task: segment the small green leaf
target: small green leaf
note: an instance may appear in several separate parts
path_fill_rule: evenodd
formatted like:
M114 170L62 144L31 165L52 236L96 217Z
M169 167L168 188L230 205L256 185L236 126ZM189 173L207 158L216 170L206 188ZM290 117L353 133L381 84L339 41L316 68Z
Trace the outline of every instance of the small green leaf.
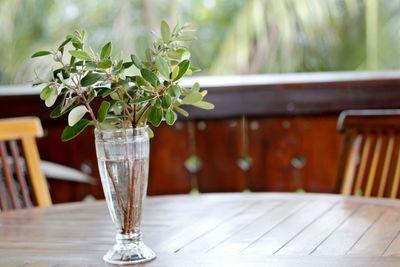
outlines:
M188 60L183 60L183 61L179 63L178 68L179 66L179 72L177 76L172 80L175 81L176 81L180 79L186 72L190 66L190 61Z
M39 51L35 53L30 57L33 58L34 58L48 55L53 54L49 51Z
M185 110L177 106L174 106L174 109L179 113L185 117L188 117L189 115L189 113Z
M61 138L62 138L62 141L68 141L74 138L82 132L90 123L90 121L86 119L82 119L73 126L68 126L63 130Z
M101 61L96 65L100 68L105 69L106 69L110 68L112 65L112 61L110 59L106 59Z
M97 96L97 92L96 90L92 88L89 92L88 97L88 101L90 102Z
M97 119L101 124L105 119L111 105L110 102L106 101L102 101L102 102L98 110L97 115Z
M136 104L144 102L151 100L155 98L155 96L145 96L147 97L143 97L131 100L130 103L132 104Z
M72 36L67 36L65 40L63 42L58 48L59 51L63 51L65 45L71 41L72 40Z
M157 76L151 71L147 69L141 69L140 71L143 78L147 81L152 85L156 88L159 82Z
M166 123L169 125L173 125L177 119L177 115L173 110L169 109L168 109L165 116Z
M154 133L152 129L149 127L147 127L147 132L149 136L149 138L153 138L154 137Z
M57 118L63 115L71 110L78 105L74 102L67 106L63 104L63 102L58 105L57 106L50 114L50 118Z
M182 104L193 104L198 102L202 100L203 98L203 96L198 92L192 92L186 96L182 99Z
M138 69L142 69L143 67L143 66L140 59L135 55L132 54L131 57L131 59L133 63Z
M162 20L160 29L162 38L164 42L164 43L168 43L169 39L170 41L171 33L170 28L168 24L164 21L163 22Z
M123 64L123 68L126 69L127 69L133 65L133 62L124 62Z
M152 106L148 114L148 121L153 125L157 127L159 126L162 120L162 109L156 106Z
M181 90L180 92L179 86L175 85L171 85L168 89L168 94L172 97L179 97L181 94Z
M70 50L69 53L74 57L78 59L89 61L87 60L91 60L91 58L87 52L79 50Z
M172 80L176 80L176 79L179 74L179 66L177 66L173 69L171 77Z
M88 111L88 109L83 105L79 105L71 110L68 116L68 125L72 127L73 126L79 121L83 118L83 117Z
M155 61L157 69L160 73L165 79L169 79L170 78L169 76L170 72L170 68L168 64L162 57L158 56L155 59Z
M214 104L213 104L209 102L204 101L200 101L191 105L193 105L193 106L203 109L207 110L211 110L215 108Z
M167 109L171 106L172 102L172 100L170 96L169 95L165 95L162 99L162 103L161 104L162 108Z
M111 42L107 42L109 43L106 43L103 47L101 51L100 57L102 60L105 59L109 58L109 57L111 53L112 46Z
M46 100L51 94L53 90L50 86L47 86L43 88L40 94L41 101L42 100Z
M200 86L198 82L194 83L192 87L192 91L199 92L200 88Z
M45 100L45 104L48 108L49 107L53 106L56 101L58 96L57 91L57 89L52 87L51 88L51 92L50 92Z
M100 74L89 72L86 76L81 79L81 86L85 87L93 84L100 80L102 76Z
M140 87L143 86L147 86L150 84L141 76L136 76L136 85Z

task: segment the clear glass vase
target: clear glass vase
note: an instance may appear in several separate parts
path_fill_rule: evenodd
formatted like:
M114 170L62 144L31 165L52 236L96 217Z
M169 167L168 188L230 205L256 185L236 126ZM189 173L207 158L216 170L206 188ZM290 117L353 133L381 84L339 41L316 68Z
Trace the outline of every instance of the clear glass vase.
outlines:
M104 130L95 129L96 150L101 180L107 204L112 220L117 228L116 241L113 247L104 255L103 260L108 263L121 265L139 263L150 261L156 257L155 253L142 242L140 227L142 212L142 205L146 195L147 188L149 161L149 139L147 127L135 128Z

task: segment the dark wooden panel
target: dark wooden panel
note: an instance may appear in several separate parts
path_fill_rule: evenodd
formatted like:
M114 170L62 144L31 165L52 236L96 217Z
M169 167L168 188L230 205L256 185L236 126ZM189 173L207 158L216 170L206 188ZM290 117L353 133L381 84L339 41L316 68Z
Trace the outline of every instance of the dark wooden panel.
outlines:
M339 153L340 136L336 132L336 116L304 116L300 117L287 117L260 119L249 119L249 147L250 155L254 161L248 172L248 182L250 190L259 191L293 191L301 189L311 192L332 192L333 188L336 169L336 164Z
M197 175L198 179L199 192L237 191L241 191L246 188L246 183L244 174L238 165L238 161L242 155L240 149L240 129L238 120L217 120L213 121L198 121L196 127L196 146L197 154L202 162L202 166Z
M190 191L190 176L184 165L185 160L189 157L188 134L188 128L186 123L178 122L174 127L164 126L166 125L161 126L155 130L155 137L151 141L149 184L148 192L152 195L156 194L187 193Z

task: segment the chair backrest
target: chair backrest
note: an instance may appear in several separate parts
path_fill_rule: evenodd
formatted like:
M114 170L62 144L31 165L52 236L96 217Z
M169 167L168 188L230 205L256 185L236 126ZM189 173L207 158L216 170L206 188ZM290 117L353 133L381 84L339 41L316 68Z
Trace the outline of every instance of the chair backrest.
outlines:
M338 167L337 185L341 187L340 192L345 195L358 195L370 197L382 197L399 198L400 170L400 109L393 110L348 110L341 113L338 120L338 129L344 136L344 141Z
M29 207L33 205L44 207L52 205L51 199L45 178L41 170L40 159L36 143L35 138L43 136L43 130L39 119L34 117L20 117L22 118L0 119L0 170L0 211ZM19 152L22 147L22 153Z

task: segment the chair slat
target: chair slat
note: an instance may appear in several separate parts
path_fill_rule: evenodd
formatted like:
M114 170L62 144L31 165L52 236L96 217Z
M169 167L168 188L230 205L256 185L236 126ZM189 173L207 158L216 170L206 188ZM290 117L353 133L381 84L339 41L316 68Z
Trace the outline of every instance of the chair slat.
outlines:
M13 208L19 208L18 202L17 199L17 193L15 188L14 179L11 173L9 166L7 149L6 148L5 142L0 142L0 153L3 171L5 182L7 187L7 191L9 196L10 197Z
M8 206L6 198L5 199L6 190L3 179L0 179L0 210L4 211L7 210L8 210Z
M36 176L35 179L31 179L31 184L35 193L37 204L42 207L47 207L52 205L51 199L47 185L46 180L41 170L39 153L36 144L34 137L23 137L22 141L26 163L29 174L35 173Z
M6 180L0 180L0 206L3 211L12 207L19 208L18 206L30 207L34 204L42 207L51 206L52 204L46 180L42 172L41 167L39 153L37 147L35 138L43 136L43 130L39 119L35 117L19 117L21 118L0 119L0 142L6 142L15 141L10 143L11 155L13 159L16 178L12 177L10 169L7 160L7 148L4 144L2 151L2 158L5 169L8 174L4 175ZM18 148L19 146L17 142L21 142L23 153L20 153ZM26 172L22 166L21 163L25 163ZM35 197L35 202L31 199L31 195ZM25 161L20 160L22 155ZM30 182L25 182L28 177ZM14 187L12 183L19 185ZM12 201L12 205L8 204Z
M15 170L17 179L20 186L20 189L23 202L25 207L32 207L32 203L30 197L29 189L26 182L26 177L23 170L22 169L20 159L20 155L17 143L14 139L9 142L10 144L11 154L12 154L14 165Z
M387 182L389 173L389 171L393 155L394 145L395 141L395 137L393 133L389 133L389 139L387 144L386 151L384 158L384 163L382 171L382 175L380 181L377 196L379 197L383 197L384 195Z
M377 171L378 164L380 156L380 153L382 145L382 135L379 133L376 141L374 151L372 160L370 170L368 177L367 183L364 195L369 197L371 194L375 179Z
M344 148L358 145L353 143L358 140L353 139L349 141L348 137L357 133L363 137L364 141L361 150L360 162L358 166L349 166L349 164L357 164L357 162L345 159L351 158L350 153L354 153L349 149L342 150L341 158L339 159L337 180L336 185L342 185L341 193L348 195L351 188L351 193L356 194L362 191L364 196L369 197L373 196L397 198L399 194L400 180L400 109L389 109L381 110L346 110L340 113L338 121L338 129L344 136ZM355 178L350 175L356 175Z
M362 185L365 175L366 177L367 164L369 157L371 149L371 145L373 137L372 138L371 134L367 134L365 140L365 142L363 146L362 153L360 161L360 166L357 175L355 185L353 190L353 194L356 195L360 193L358 192L362 192Z
M361 145L362 141L362 136L360 135L356 135L353 142L352 143L348 159L347 160L344 176L344 181L342 189L342 194L346 195L350 195L355 174Z
M390 194L390 198L397 198L398 190L400 183L400 145L399 147L398 156L397 158L396 165L393 177L393 181Z

